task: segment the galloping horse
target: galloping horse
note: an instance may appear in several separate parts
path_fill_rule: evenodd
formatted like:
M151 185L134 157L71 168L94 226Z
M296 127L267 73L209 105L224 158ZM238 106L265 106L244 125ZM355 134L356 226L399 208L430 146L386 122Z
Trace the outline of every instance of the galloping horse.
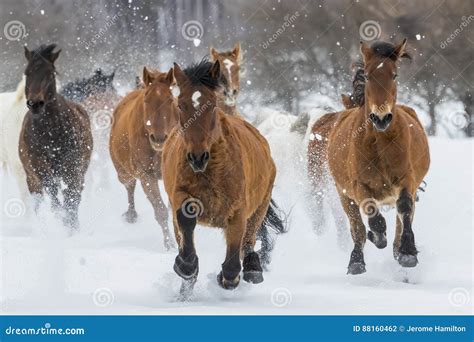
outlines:
M237 42L231 51L219 52L213 47L209 48L212 62L219 61L220 65L225 67L221 71L226 79L228 84L222 89L222 96L219 96L218 101L218 107L228 114L233 115L238 115L237 108L237 98L240 91L240 81L241 65L242 59L240 42Z
M31 51L25 47L25 56L28 62L25 72L26 78L26 85L25 89L28 111L24 119L19 141L19 155L27 177L27 183L30 193L36 197L36 210L43 196L43 191L50 195L54 209L59 209L61 205L57 196L62 181L66 187L62 192L64 200L62 206L65 211L64 224L71 228L78 228L78 210L84 183L84 179L90 160L93 144L89 118L86 112L80 105L67 100L56 92L55 69L54 64L59 55L60 51L54 52L56 45L52 44L47 46L42 45L38 49Z
M111 131L109 147L113 163L117 171L119 180L127 188L129 205L124 217L130 223L136 222L137 214L135 209L134 194L137 179L139 179L148 199L154 208L155 218L162 229L164 238L164 245L168 249L174 246L168 228L168 215L167 208L161 197L158 182L161 177L161 157L163 145L169 132L177 123L177 105L170 88L175 82L172 68L168 73L161 73L157 71L151 71L144 67L143 76L144 87L131 92L120 102L114 112L114 119Z
M415 111L409 107L396 104L397 90L396 83L398 59L410 57L405 51L406 39L398 45L378 41L369 46L362 42L360 47L364 65L364 84L363 99L355 97L355 108L336 113L325 114L313 127L313 133L321 138L310 141L308 148L310 174L316 178L314 186L318 186L317 176L327 164L334 179L344 209L349 219L354 245L348 268L348 274L359 274L366 271L363 250L367 235L365 226L362 220L360 209L368 216L369 229L368 238L379 248L385 248L387 244L385 219L378 210L379 205L394 205L397 209L396 235L393 245L394 258L404 267L414 267L418 262L412 223L414 214L414 204L417 189L428 171L430 160L427 137Z
M262 269L259 256L254 250L257 230L263 226L270 226L282 230L284 224L275 212L275 206L271 198L276 171L267 142L255 128L240 117L227 115L217 107L218 93L225 82L219 61L212 63L205 60L182 71L178 65L174 64L174 72L180 91L178 102L179 126L174 128L164 145L162 163L163 181L172 206L175 235L179 245L179 253L175 260L174 269L177 274L184 279L183 285L194 284L198 274L198 258L194 244L194 230L197 223L223 228L227 245L226 256L217 280L220 286L226 289L232 289L238 286L240 280L241 258L243 256L243 279L248 282L259 283L263 281Z

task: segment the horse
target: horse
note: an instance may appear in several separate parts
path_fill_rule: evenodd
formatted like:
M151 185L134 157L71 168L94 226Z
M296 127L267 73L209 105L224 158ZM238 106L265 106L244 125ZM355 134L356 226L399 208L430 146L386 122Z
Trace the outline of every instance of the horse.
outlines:
M94 148L90 170L88 177L89 190L94 193L108 186L110 172L110 168L108 160L108 143L113 111L121 98L113 84L115 73L106 74L99 67L91 77L79 79L68 83L60 89L60 94L66 98L83 106L90 117L93 137L94 141Z
M25 116L20 134L19 145L19 156L26 174L28 189L35 199L35 209L36 213L45 191L51 198L53 210L59 209L64 210L63 223L72 230L79 229L78 213L84 182L84 178L89 164L93 146L93 142L89 118L86 112L80 105L67 100L56 91L55 70L55 62L59 56L61 50L55 52L56 44L43 45L32 51L24 48L27 65L25 71L26 81L25 92L28 111ZM57 197L61 182L65 185L62 205Z
M171 203L174 229L179 248L179 252L174 262L174 270L183 280L181 292L189 290L197 280L199 265L193 238L196 223L223 228L227 246L226 256L216 280L223 289L234 289L239 285L242 267L241 258L243 256L243 280L252 283L259 283L263 281L262 268L259 256L254 250L257 230L263 226L284 231L284 224L278 213L276 204L271 198L276 172L268 144L263 136L250 124L238 116L228 115L217 106L220 88L224 86L226 81L222 74L219 60L212 62L203 60L183 70L178 64L174 63L174 73L180 92L178 99L178 119L179 125L172 130L164 145L162 157L162 169L164 185Z
M134 194L137 179L139 180L146 195L153 207L156 219L163 232L165 249L173 248L173 244L168 228L168 215L167 208L161 197L158 182L161 177L161 156L163 148L163 144L172 128L177 125L177 104L171 92L171 88L175 82L172 68L166 73L149 70L145 67L143 71L143 88L137 89L128 94L118 105L113 114L113 124L111 129L109 147L112 160L118 175L119 180L126 188L128 195L128 209L123 215L127 222L134 223L137 219L137 213L135 209Z
M311 131L312 125L329 110L333 108L328 106L314 108L297 116L284 112L267 108L259 109L253 123L256 128L263 134L269 143L272 151L276 152L274 156L280 178L285 181L288 177L297 180L291 187L290 193L285 197L289 200L295 193L299 195L297 200L303 200L309 214L314 232L318 235L322 235L327 229L324 218L324 203L315 203L314 199L323 197L328 205L335 222L337 244L342 250L346 250L349 244L350 237L347 228L347 221L334 185L327 174L323 179L324 188L318 188L317 192L313 191L314 187L310 186L314 176L307 177L306 169L308 161L306 157L309 140L318 138ZM276 184L280 181L278 176Z
M403 267L415 267L418 263L417 252L412 224L415 209L414 204L417 189L428 171L430 163L429 147L426 134L414 110L407 106L397 104L397 62L403 58L411 58L406 51L406 39L396 45L386 42L376 41L371 46L361 41L360 50L363 57L364 83L363 99L355 99L356 107L336 113L328 113L316 122L312 129L313 133L321 138L310 141L308 148L308 168L315 179L313 185L317 191L320 181L318 175L322 174L326 164L335 182L342 205L349 220L354 244L348 268L348 274L358 274L366 272L363 250L367 237L379 249L387 247L386 230L386 221L378 209L382 205L396 206L397 212L396 232L393 244L393 257ZM361 215L361 211L368 216L369 232L367 233Z
M1 134L0 153L0 163L3 169L12 175L18 186L20 198L23 203L27 206L29 195L28 189L26 183L26 175L20 160L18 152L18 144L22 123L25 115L28 110L26 106L25 87L25 77L23 77L14 92L0 93L0 130Z
M231 50L222 52L218 52L214 47L210 47L211 62L219 61L224 67L221 71L227 80L227 85L222 90L222 96L219 96L218 103L218 107L228 114L233 115L238 115L237 106L237 100L240 90L240 81L242 57L240 42L237 42Z

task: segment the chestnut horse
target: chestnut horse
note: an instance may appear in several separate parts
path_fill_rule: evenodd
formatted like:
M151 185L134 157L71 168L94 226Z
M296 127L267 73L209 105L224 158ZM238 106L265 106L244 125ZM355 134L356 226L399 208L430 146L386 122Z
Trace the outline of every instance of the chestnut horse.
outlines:
M228 114L233 115L238 115L237 106L237 100L240 90L240 71L242 59L241 52L240 42L237 42L231 51L219 52L213 47L210 48L211 62L219 61L221 66L224 66L221 71L227 81L227 85L222 90L222 96L219 96L218 103L218 107Z
M148 199L152 204L157 222L162 227L165 248L169 249L174 246L168 228L168 215L167 208L161 197L158 182L161 177L161 157L163 145L171 128L177 124L177 105L170 88L174 83L173 68L167 73L149 70L145 67L143 71L143 88L132 91L119 103L113 114L114 119L111 130L109 147L112 160L117 172L119 180L126 188L128 195L128 210L123 214L128 223L136 223L137 215L135 208L134 193L137 179L139 180Z
M310 175L317 178L312 185L318 186L317 176L326 163L334 179L344 209L349 219L354 246L348 268L348 274L359 274L365 272L365 264L363 253L366 237L379 248L385 248L387 244L385 220L378 209L382 205L396 205L397 213L396 233L393 245L394 258L404 267L415 267L418 262L412 223L414 214L414 204L417 190L429 168L430 160L427 137L415 111L409 107L396 104L397 92L396 81L398 60L409 57L405 50L406 39L398 45L382 42L376 42L369 46L361 41L361 52L364 64L364 98L354 99L356 107L337 113L326 114L313 126L312 133L321 137L310 142L308 149ZM370 230L367 235L360 211L367 215Z
M59 55L60 51L54 52L56 45L52 44L47 46L42 45L37 50L29 51L25 46L25 56L28 62L25 72L26 80L25 92L28 111L24 119L19 142L19 156L26 173L28 189L36 199L35 208L37 210L44 191L51 197L53 208L58 210L61 206L65 211L64 224L71 228L78 228L78 210L84 183L84 179L90 160L93 144L89 118L86 112L80 105L67 100L56 92L55 69L54 64ZM66 186L63 192L63 202L62 207L57 196L62 181Z
M197 223L223 228L227 245L226 256L217 279L220 286L226 289L233 289L239 285L241 268L241 257L243 257L243 279L248 282L259 283L263 281L262 269L259 256L254 250L257 230L263 225L282 230L284 224L275 212L275 205L271 199L276 172L267 141L253 126L239 117L225 114L217 105L217 97L225 79L222 75L219 59L213 63L205 60L182 71L178 64L174 65L175 76L180 90L178 101L179 126L174 128L164 145L162 168L164 184L172 205L175 234L179 247L179 253L175 260L174 269L177 274L184 279L182 290L186 288L186 284L194 284L198 274L198 258L194 244L194 230Z

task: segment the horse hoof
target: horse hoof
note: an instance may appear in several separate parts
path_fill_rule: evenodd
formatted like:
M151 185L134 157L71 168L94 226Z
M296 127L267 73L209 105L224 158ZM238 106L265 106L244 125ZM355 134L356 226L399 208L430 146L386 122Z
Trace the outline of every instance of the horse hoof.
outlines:
M415 267L418 263L417 257L416 255L402 254L400 253L398 256L397 260L402 267L405 267L410 268Z
M240 280L240 275L239 275L233 280L228 280L223 277L222 272L220 272L217 277L217 281L219 285L223 288L227 290L232 290L236 288L239 284Z
M173 268L176 273L182 278L186 280L189 280L195 277L197 277L199 269L198 262L198 258L195 254L191 261L186 261L179 255L178 255L175 260L174 266Z
M379 233L371 231L369 231L367 236L368 238L377 248L382 249L386 247L387 245L387 241L386 234L384 233Z
M249 271L245 272L244 270L243 275L243 280L249 283L256 284L263 282L264 280L262 272L254 271Z
M366 271L365 264L360 262L356 262L349 264L347 274L355 275L365 273Z
M136 223L137 219L138 216L136 211L134 210L129 210L123 214L122 215L126 222L131 224Z

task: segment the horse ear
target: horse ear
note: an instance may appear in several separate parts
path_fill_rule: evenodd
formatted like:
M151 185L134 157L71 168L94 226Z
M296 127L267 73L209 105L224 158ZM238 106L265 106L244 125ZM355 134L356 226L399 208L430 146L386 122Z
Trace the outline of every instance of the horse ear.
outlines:
M61 50L56 51L58 52L52 52L49 58L50 62L54 64L57 59L58 58L61 51Z
M174 76L178 85L181 85L185 83L186 81L186 76L177 63L174 63L173 69L174 71Z
M395 47L395 53L398 59L399 58L404 57L406 54L405 50L406 48L407 40L405 37L402 42Z
M217 59L219 55L219 54L215 48L213 47L210 48L210 53L212 58L214 61L217 60Z
M176 84L175 78L174 75L174 68L170 68L166 76L166 80L170 86Z
M154 80L154 76L155 77L151 71L147 69L146 65L143 69L143 82L145 86L146 87L150 85Z
M221 71L220 64L219 60L216 60L212 66L210 70L211 77L215 79L219 79L221 75Z
M364 62L368 62L366 61L371 57L372 51L371 49L366 42L360 41L360 51L363 56L364 60Z
M31 51L25 46L24 45L24 51L25 57L29 62L31 58Z
M355 107L353 102L350 97L351 96L345 95L347 94L342 94L341 96L342 102L344 106L346 109L350 109L354 107Z
M238 59L240 55L240 51L241 47L240 42L237 42L234 46L233 50L232 51L232 56L233 54L235 58Z

